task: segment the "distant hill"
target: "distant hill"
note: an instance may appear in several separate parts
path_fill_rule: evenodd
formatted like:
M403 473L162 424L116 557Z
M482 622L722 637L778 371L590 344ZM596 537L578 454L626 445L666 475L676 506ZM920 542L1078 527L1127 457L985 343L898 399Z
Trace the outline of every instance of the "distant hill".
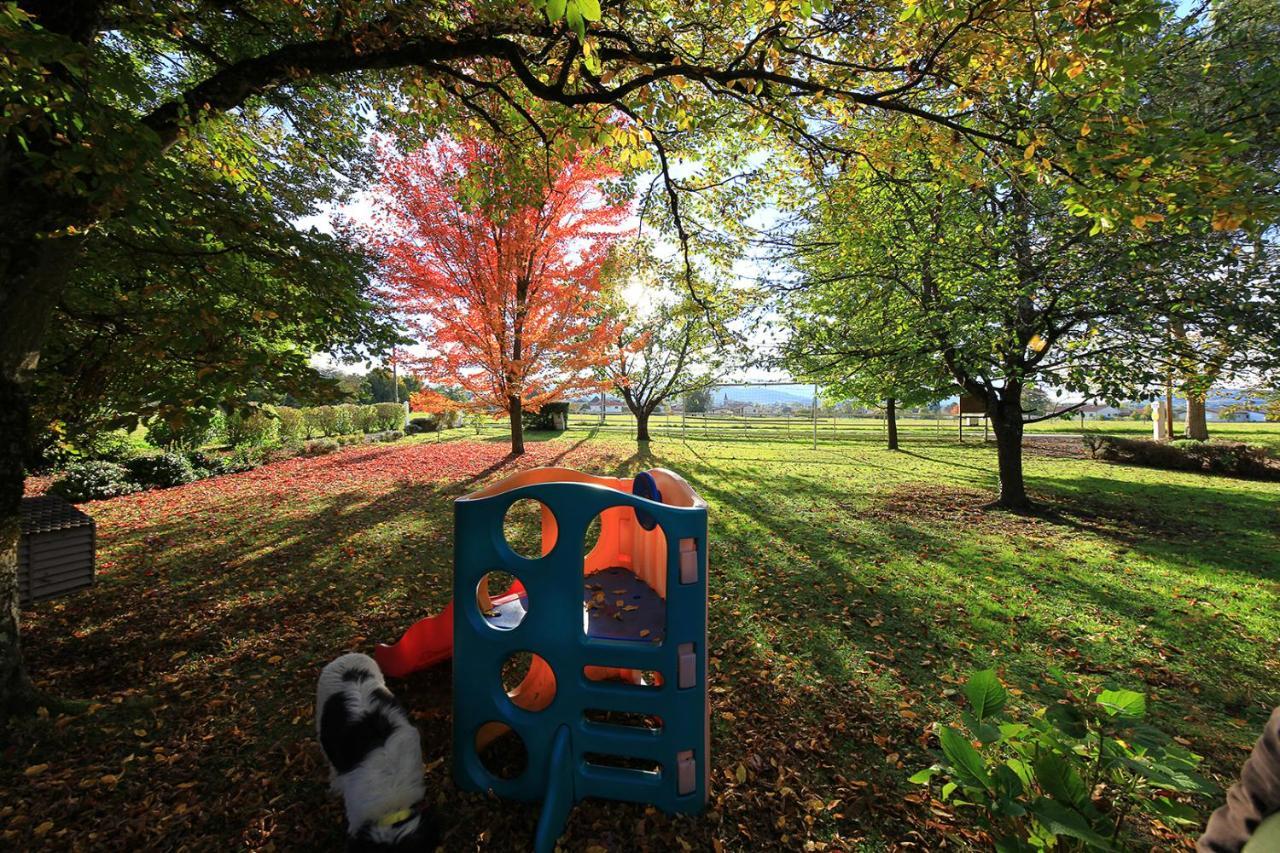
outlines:
M756 405L766 405L770 404L800 406L809 406L812 402L812 388L800 385L753 386L726 385L713 387L713 406L722 406L726 398L731 401Z

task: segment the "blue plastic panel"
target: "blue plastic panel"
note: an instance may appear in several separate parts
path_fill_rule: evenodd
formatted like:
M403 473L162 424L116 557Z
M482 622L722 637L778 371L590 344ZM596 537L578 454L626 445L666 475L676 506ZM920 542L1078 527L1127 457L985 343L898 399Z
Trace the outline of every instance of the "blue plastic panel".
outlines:
M588 796L651 803L668 812L698 812L704 807L707 753L706 634L706 509L673 507L595 484L560 482L529 485L480 499L463 498L455 502L454 643L454 771L460 787L534 802L546 798L557 731L567 726L569 745L559 747L559 755L570 754L574 802ZM629 579L599 571L584 580L582 550L588 524L603 510L622 505L648 513L663 530L667 544L667 598L664 604L648 586L623 569ZM500 667L509 654L523 650L540 655L555 672L557 692L549 707L534 713L516 707L501 688ZM503 536L503 521L509 505L524 498L538 499L555 517L558 533L552 550L540 558L525 558L511 551ZM529 608L521 624L506 631L491 626L475 605L475 589L483 574L496 570L508 571L523 581ZM487 773L474 748L476 731L487 722L503 722L519 734L529 755L525 771L516 779L502 780ZM584 584L600 584L611 608L617 599L647 593L654 598L618 620L604 616L611 625L590 635L584 632ZM618 682L593 682L583 676L584 666L622 667L661 673L662 687L646 688ZM645 731L584 721L587 708L658 715L665 722L661 731ZM589 764L582 758L587 752L655 761L663 769L655 773ZM678 646L690 643L694 645L696 682L690 689L678 689ZM692 583L681 583L680 540L696 541L697 577ZM693 789L680 796L678 756L691 752L696 766ZM566 780L565 768L556 763L554 778ZM656 643L654 618L666 634ZM627 581L628 596L613 594ZM556 800L564 795L557 782Z

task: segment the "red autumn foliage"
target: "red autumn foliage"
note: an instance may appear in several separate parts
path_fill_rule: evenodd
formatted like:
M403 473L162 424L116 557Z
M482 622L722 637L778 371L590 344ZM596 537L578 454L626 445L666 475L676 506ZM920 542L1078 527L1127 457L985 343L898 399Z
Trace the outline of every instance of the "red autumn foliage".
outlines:
M479 140L441 141L404 157L384 148L374 221L364 234L380 260L385 296L431 351L415 365L424 381L461 387L472 395L474 408L510 413L513 452L524 452L519 416L523 410L599 386L594 371L607 360L607 347L619 328L598 310L602 262L629 212L627 205L610 204L601 191L601 183L617 174L598 158L579 153L544 166L518 163L509 152ZM429 393L414 402L428 408L439 406L438 396Z

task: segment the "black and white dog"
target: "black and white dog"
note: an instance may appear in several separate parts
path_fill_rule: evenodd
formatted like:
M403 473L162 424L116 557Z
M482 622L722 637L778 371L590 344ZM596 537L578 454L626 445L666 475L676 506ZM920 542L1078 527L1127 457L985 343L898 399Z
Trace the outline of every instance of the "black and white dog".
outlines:
M347 851L400 851L404 853L435 850L437 827L420 808L425 792L420 735L401 704L387 688L382 674L374 660L364 654L348 653L325 666L318 681L316 703L317 736L331 767L331 788L344 798L348 827Z

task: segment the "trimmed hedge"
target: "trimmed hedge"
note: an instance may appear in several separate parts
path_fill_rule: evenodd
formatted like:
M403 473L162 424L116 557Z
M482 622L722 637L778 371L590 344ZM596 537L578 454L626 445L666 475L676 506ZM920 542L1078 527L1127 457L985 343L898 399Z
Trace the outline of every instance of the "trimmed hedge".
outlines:
M1166 442L1101 435L1085 435L1084 440L1093 458L1170 470L1199 471L1243 477L1267 479L1280 479L1280 466L1265 447L1236 442L1181 440Z
M128 461L125 466L134 481L145 488L166 488L191 482L199 478L191 461L185 456L173 452L155 455L137 457Z

